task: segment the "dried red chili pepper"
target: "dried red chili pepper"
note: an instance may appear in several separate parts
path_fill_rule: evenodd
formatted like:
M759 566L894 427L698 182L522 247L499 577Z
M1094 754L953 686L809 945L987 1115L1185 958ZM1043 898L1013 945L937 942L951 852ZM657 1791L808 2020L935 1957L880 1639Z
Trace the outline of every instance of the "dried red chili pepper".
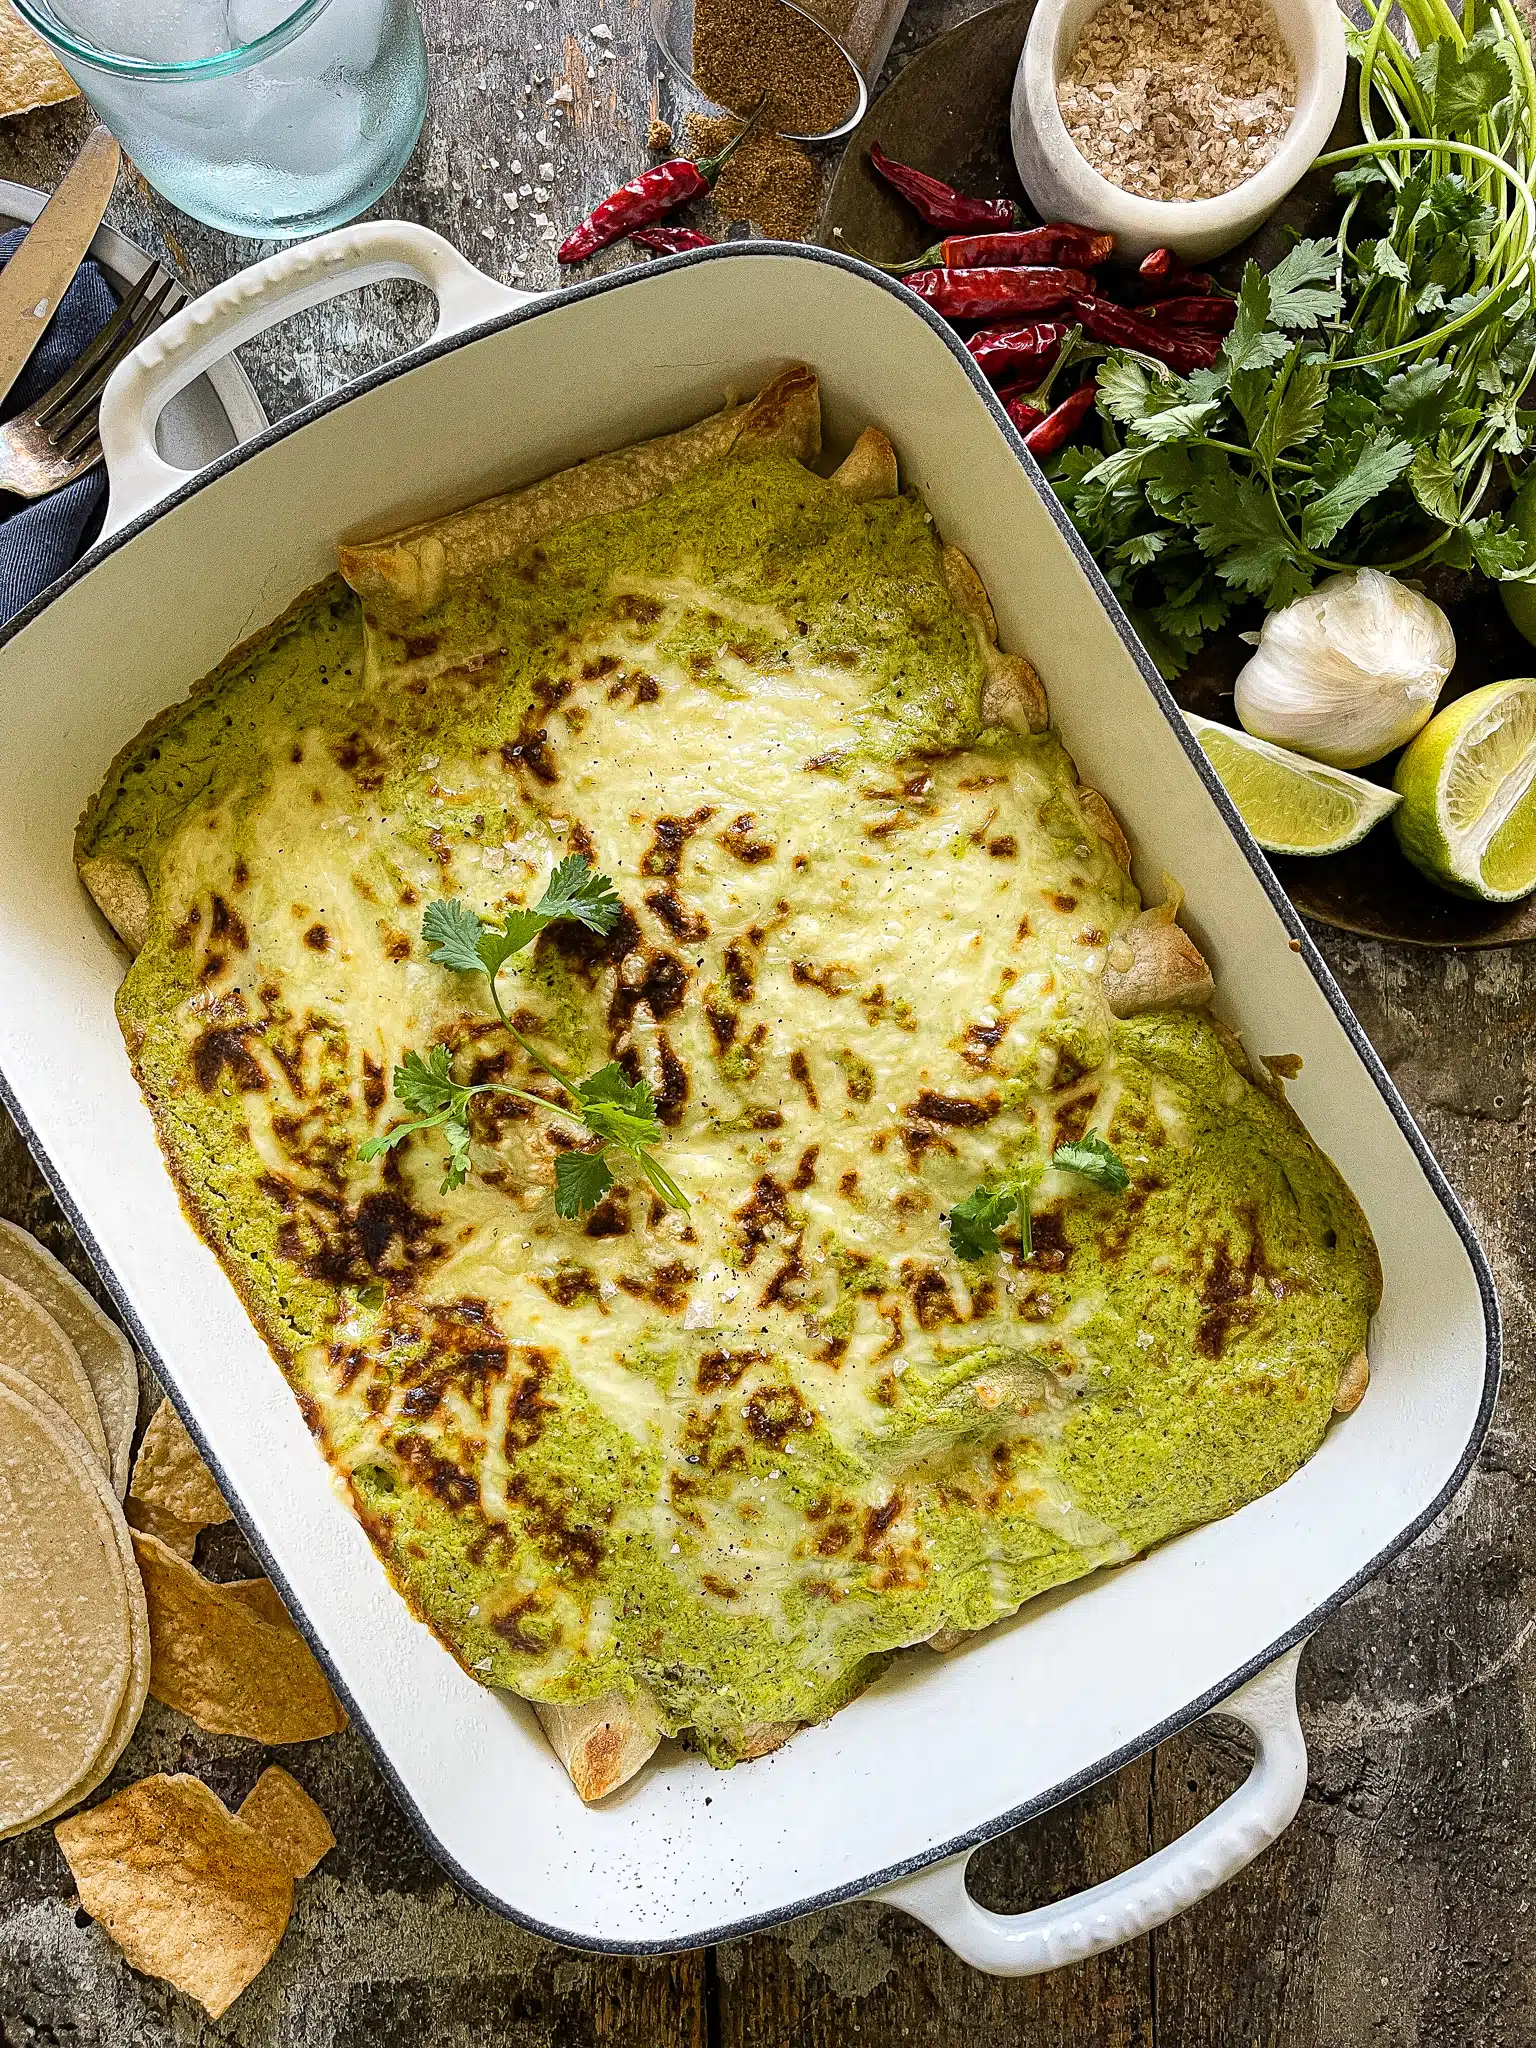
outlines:
M1134 312L1091 294L1076 294L1071 301L1084 330L1093 339L1116 346L1127 347L1161 360L1183 375L1213 363L1220 344L1216 335L1184 329L1161 329L1141 312Z
M989 379L996 382L999 377L1032 370L1042 373L1070 331L1064 322L1035 322L986 327L972 335L965 345L978 366Z
M712 158L697 161L678 157L644 171L600 203L557 249L557 260L564 265L581 261L614 242L648 226L710 190L724 164L754 128L768 102L765 95L736 136Z
M668 254L680 253L700 248L718 246L717 239L686 226L663 226L635 229L628 237L631 241L659 253Z
M1202 297L1197 296L1158 300L1136 309L1140 317L1160 326L1182 329L1193 329L1225 335L1235 323L1237 309L1234 301L1225 297Z
M1106 261L1113 252L1113 236L1068 224L1055 223L1032 229L945 238L905 265L873 265L891 275L904 276L926 267L960 268L1065 264L1091 270Z
M1020 215L1015 203L1001 198L982 200L970 198L936 178L890 158L876 143L872 143L868 159L878 175L912 205L922 219L945 235L1018 227Z
M1161 298L1175 295L1206 296L1217 294L1221 289L1209 273L1191 269L1178 260L1170 249L1160 248L1151 252L1137 268L1143 295L1149 298Z
M1096 382L1091 380L1073 392L1042 420L1024 434L1025 445L1038 460L1042 460L1062 447L1092 410L1096 396Z
M1003 399L1004 412L1022 436L1026 437L1048 417L1047 412L1021 395Z
M1027 268L933 269L916 273L905 280L906 285L936 311L950 319L988 320L1012 314L1049 312L1074 302L1079 295L1092 299L1092 282L1086 273L1073 267L1044 266Z

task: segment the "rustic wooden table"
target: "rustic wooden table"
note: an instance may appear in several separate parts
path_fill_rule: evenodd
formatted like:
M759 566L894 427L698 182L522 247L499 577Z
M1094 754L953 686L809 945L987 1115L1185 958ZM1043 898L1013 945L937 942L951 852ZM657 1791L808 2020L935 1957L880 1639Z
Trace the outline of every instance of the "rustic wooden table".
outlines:
M82 1913L49 1830L0 1845L0 2040L5 2048L162 2048L218 2039L252 2048L705 2048L972 2047L1073 2048L1531 2048L1536 2042L1536 1710L1536 1597L1528 1368L1536 1290L1536 1128L1526 1090L1536 1059L1536 951L1432 955L1320 933L1326 956L1471 1212L1500 1276L1510 1359L1502 1402L1478 1470L1448 1516L1318 1634L1301 1666L1313 1774L1303 1812L1280 1844L1216 1897L1147 1941L1039 1981L1006 1984L971 1972L915 1923L880 1907L851 1905L714 1951L643 1963L566 1953L501 1922L453 1888L412 1833L355 1734L281 1755L333 1819L339 1846L306 1886L278 1957L219 2025L165 1985L138 1977ZM642 0L424 0L434 97L414 162L380 211L426 222L507 282L552 284L554 234L639 163L658 92ZM1245 1767L1240 1743L1208 1724L974 1859L973 1886L987 1904L1014 1910L1097 1882L1184 1830L1231 1789ZM421 295L400 287L320 309L250 350L250 370L274 418L335 387L424 333ZM158 1769L191 1769L233 1802L269 1760L249 1745L206 1735L152 1703L115 1783ZM111 218L201 289L265 252L185 221L125 175ZM18 1137L0 1116L0 1211L36 1231L85 1278L92 1277ZM0 174L50 187L85 131L79 106L8 122L0 132ZM915 0L893 62L975 8L975 0ZM569 118L553 124L547 100L559 81L572 86Z

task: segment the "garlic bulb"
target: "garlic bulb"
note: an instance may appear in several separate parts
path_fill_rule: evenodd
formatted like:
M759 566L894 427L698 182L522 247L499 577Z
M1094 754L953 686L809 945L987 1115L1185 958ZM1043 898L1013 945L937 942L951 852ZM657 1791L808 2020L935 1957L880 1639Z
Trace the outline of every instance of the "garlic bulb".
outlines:
M1454 635L1446 615L1430 600L1381 571L1363 568L1329 578L1314 592L1267 616L1256 649L1236 681L1236 711L1241 724L1252 734L1345 770L1373 763L1411 739L1428 720L1456 657Z

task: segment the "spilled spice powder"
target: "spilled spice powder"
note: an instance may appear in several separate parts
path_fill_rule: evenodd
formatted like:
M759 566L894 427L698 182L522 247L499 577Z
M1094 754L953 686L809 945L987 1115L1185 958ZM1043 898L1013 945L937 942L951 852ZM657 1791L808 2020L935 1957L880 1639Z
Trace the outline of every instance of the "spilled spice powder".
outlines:
M763 117L765 128L815 136L833 131L854 113L858 89L844 58L827 35L812 22L774 0L695 0L691 67L697 84L715 102L745 115L766 92L769 100ZM817 0L817 10L835 34L845 35L862 0Z
M756 132L743 143L722 169L713 193L713 205L726 220L750 220L769 238L789 240L802 239L814 224L819 204L821 176L819 166L806 150L779 134ZM690 150L697 158L715 155L738 131L741 124L728 118L688 115Z

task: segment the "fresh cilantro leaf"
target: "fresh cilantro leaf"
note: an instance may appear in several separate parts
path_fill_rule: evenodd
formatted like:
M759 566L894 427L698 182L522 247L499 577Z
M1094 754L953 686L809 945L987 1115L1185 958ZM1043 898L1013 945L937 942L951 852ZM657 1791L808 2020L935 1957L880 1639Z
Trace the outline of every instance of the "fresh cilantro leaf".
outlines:
M1276 374L1263 424L1254 441L1256 450L1267 467L1272 467L1279 456L1313 438L1320 429L1326 392L1326 372L1322 364L1314 361L1293 360Z
M1501 454L1519 454L1526 448L1532 417L1521 410L1516 392L1509 391L1501 394L1483 412L1484 423L1497 429L1493 444L1495 451Z
M1342 303L1335 284L1337 253L1336 244L1315 238L1298 241L1268 276L1270 303L1269 318L1273 325L1285 329L1309 329L1340 312Z
M1103 1138L1095 1133L1089 1133L1080 1140L1057 1147L1050 1163L1055 1167L1072 1171L1106 1191L1123 1192L1130 1184L1130 1176L1119 1156Z
M1408 266L1389 240L1384 237L1374 242L1362 245L1360 253L1377 276L1405 283L1409 280L1410 274Z
M1294 544L1267 489L1253 478L1237 478L1229 464L1201 481L1190 494L1189 509L1197 541L1205 553L1214 559L1218 573L1226 582L1255 595L1264 595L1287 564L1294 562Z
M1132 445L1104 458L1096 464L1083 481L1090 488L1109 492L1135 480L1142 474L1153 451L1151 444L1142 443Z
M1455 374L1450 364L1441 361L1420 363L1389 379L1381 400L1381 410L1407 440L1420 444L1430 441L1443 425L1447 408L1446 389Z
M557 1214L563 1218L572 1219L589 1213L614 1184L614 1177L602 1155L568 1150L560 1152L555 1163L556 1186L555 1205Z
M1101 412L1127 426L1135 426L1151 408L1152 377L1144 363L1123 354L1114 354L1100 366L1097 378L1097 403Z
M952 1206L948 1221L948 1236L953 1253L962 1261L973 1262L1000 1249L998 1230L1021 1206L1020 1191L1014 1186L992 1188L982 1185L963 1201Z
M1212 398L1198 402L1178 404L1146 415L1138 422L1134 431L1141 440L1155 444L1186 439L1198 435L1207 428L1219 405L1219 400Z
M445 899L429 904L423 918L423 940L431 950L429 957L435 962L462 972L480 972L483 964L477 948L485 928L477 914L456 899Z
M500 926L487 926L474 912L454 898L431 904L423 919L423 937L431 948L431 960L459 971L484 972L494 978L506 961L526 948L550 923L573 920L602 935L613 929L621 907L610 879L593 871L583 855L569 855L556 865L540 901L530 908L508 910Z
M1352 468L1328 490L1307 505L1302 516L1302 539L1309 548L1323 549L1358 511L1390 486L1410 465L1414 452L1410 444L1382 428L1359 451Z
M1372 186L1387 186L1389 182L1386 172L1381 165L1367 158L1346 167L1335 173L1334 182L1335 192L1347 197L1360 192Z
M582 855L567 855L558 863L534 912L548 923L562 918L577 921L602 937L612 931L620 914L621 905L611 880L605 875L595 872Z
M393 1073L395 1098L418 1113L384 1133L362 1142L357 1149L358 1160L369 1164L413 1134L441 1131L449 1146L449 1162L442 1193L462 1185L468 1176L471 1135L467 1118L472 1091L452 1081L448 1048L437 1044L424 1058L412 1049Z
M1290 346L1285 337L1271 328L1271 288L1269 280L1256 263L1249 262L1245 268L1239 291L1237 316L1233 327L1224 340L1220 357L1221 364L1229 378L1244 369L1267 368L1281 361Z
M440 1044L432 1047L425 1058L414 1050L407 1052L402 1063L393 1072L393 1090L395 1097L419 1115L430 1116L449 1111L462 1091L452 1079L449 1049Z
M1497 213L1474 193L1460 174L1446 174L1435 178L1429 188L1426 206L1438 230L1445 236L1480 237L1490 232L1497 224Z
M610 1063L577 1085L583 1123L592 1133L605 1141L616 1143L637 1158L645 1147L659 1142L662 1132L652 1091L645 1081L631 1082L616 1063Z
M1134 567L1144 567L1150 565L1167 544L1167 536L1156 531L1130 536L1116 551L1117 558Z
M445 1122L442 1127L449 1149L448 1165L439 1192L446 1193L464 1185L470 1168L471 1133L467 1121L454 1117Z
M438 1118L405 1121L389 1131L361 1142L357 1149L357 1158L364 1163L370 1163L392 1149L410 1135L418 1131L438 1127L444 1119Z
M1437 45L1439 60L1433 85L1433 117L1437 126L1453 132L1467 132L1502 104L1512 90L1513 74L1505 59L1503 42L1486 39L1488 31L1480 31L1460 54L1443 41Z
M1499 513L1492 513L1483 518L1468 521L1451 536L1450 543L1440 557L1453 567L1476 567L1494 581L1517 576L1533 566L1533 556L1529 545L1516 530L1508 527Z
M1416 451L1407 473L1410 487L1417 503L1430 517L1447 525L1454 525L1460 517L1459 481L1447 451L1446 437L1442 436L1438 444L1422 444Z

